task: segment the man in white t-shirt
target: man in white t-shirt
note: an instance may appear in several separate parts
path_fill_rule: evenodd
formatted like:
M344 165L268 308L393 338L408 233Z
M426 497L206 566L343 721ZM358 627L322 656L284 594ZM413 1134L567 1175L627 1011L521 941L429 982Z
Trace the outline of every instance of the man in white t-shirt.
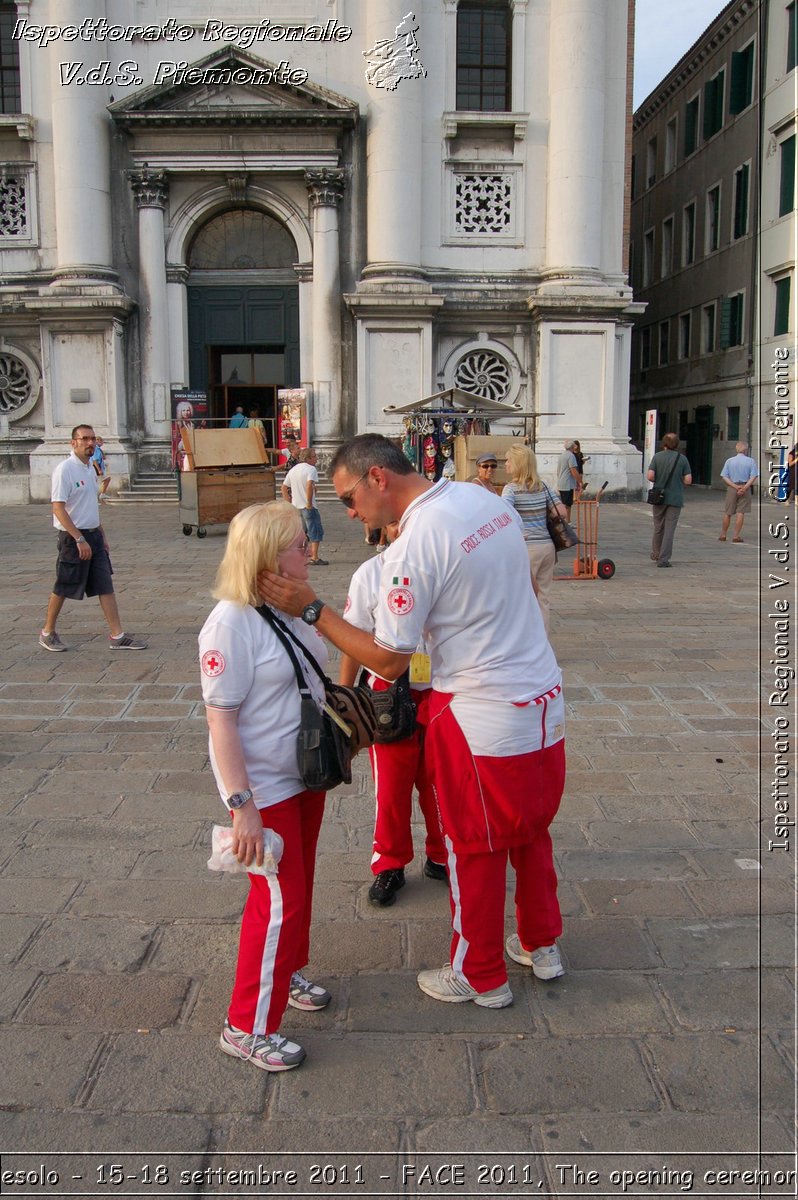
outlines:
M146 644L123 631L114 593L108 543L100 523L98 478L92 462L97 439L91 425L78 425L71 431L72 453L53 471L51 492L53 523L58 532L58 552L55 583L49 600L45 622L39 637L39 646L53 653L67 650L56 632L56 623L66 598L80 600L87 596L97 596L109 628L111 650L142 650Z
M505 879L508 854L516 874L516 933L506 941L507 954L545 980L564 974L556 941L562 927L549 826L557 811L564 786L564 709L560 674L529 579L528 559L518 516L501 499L480 488L443 480L433 485L417 474L394 443L378 435L362 435L343 445L333 457L330 470L336 492L351 514L377 527L399 519L401 535L384 554L374 636L355 628L316 597L312 588L264 571L258 580L265 601L316 624L318 630L343 651L388 681L404 671L422 634L430 652L432 685L425 744L448 855L453 931L449 965L421 972L417 980L422 991L438 1000L501 1008L512 1002L503 951Z
M281 489L283 499L292 503L299 511L305 533L309 543L310 556L307 563L311 566L327 566L329 561L319 557L319 548L324 535L320 514L315 502L318 483L317 460L316 450L311 447L299 451L299 462L286 473Z

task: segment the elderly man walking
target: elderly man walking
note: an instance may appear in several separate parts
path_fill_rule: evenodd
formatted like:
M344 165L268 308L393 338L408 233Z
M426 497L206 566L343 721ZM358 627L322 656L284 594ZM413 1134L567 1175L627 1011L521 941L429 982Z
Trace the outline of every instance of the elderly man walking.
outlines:
M571 439L564 441L564 450L558 459L557 470L557 488L562 502L567 510L567 519L570 520L571 510L575 494L577 498L581 489L581 478L576 457L574 453L574 448L577 443Z
M425 754L432 778L447 857L452 917L450 960L443 967L420 971L417 984L424 993L439 1001L502 1008L513 1002L503 952L544 980L564 974L557 942L562 927L549 827L558 809L565 780L564 711L560 673L529 579L529 565L519 517L502 499L470 484L423 479L391 440L367 433L341 446L329 468L338 497L352 515L377 528L399 520L401 534L384 553L374 633L355 628L316 596L313 587L264 571L259 577L259 592L266 602L307 621L345 653L386 680L395 680L406 668L423 634L431 659L432 690L426 720ZM503 945L507 857L515 870L516 931Z
M726 485L725 509L722 521L722 529L718 541L726 542L732 516L735 520L733 543L742 543L744 540L741 535L746 514L752 510L752 490L759 473L755 460L746 454L748 447L746 442L736 442L736 455L727 459L721 471L721 477Z

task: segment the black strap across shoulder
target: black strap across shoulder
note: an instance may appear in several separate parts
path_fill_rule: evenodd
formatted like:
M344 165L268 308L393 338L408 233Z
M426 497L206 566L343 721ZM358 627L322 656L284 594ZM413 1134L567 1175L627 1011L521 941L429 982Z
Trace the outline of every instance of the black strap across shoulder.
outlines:
M283 645L292 663L300 692L310 696L310 691L305 677L291 643L293 641L303 653L304 658L311 666L326 686L330 681L308 649L266 604L256 609L263 619L270 625L278 639Z
M681 457L681 453L675 450L676 458L664 483L661 490L665 490L670 482Z

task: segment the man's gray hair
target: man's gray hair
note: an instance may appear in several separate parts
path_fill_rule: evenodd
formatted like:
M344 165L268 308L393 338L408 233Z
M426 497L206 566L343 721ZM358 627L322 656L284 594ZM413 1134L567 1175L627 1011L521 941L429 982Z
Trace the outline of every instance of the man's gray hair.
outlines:
M372 466L378 466L400 475L411 474L415 469L398 446L393 441L379 434L365 434L354 437L339 447L330 462L329 473L331 477L340 469L344 469L357 476L365 475Z
M564 443L564 448L567 450L571 450L575 444L575 440L566 440Z

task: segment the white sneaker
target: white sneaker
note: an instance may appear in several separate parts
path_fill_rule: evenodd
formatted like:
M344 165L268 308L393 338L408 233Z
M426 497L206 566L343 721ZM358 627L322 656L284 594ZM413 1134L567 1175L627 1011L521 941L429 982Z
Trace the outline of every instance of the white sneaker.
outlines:
M289 989L288 1004L293 1007L305 1011L318 1011L328 1006L332 998L330 993L322 987L311 982L301 972L293 972Z
M455 973L451 965L447 964L441 968L422 971L417 977L418 986L427 995L440 1001L456 1003L470 1001L481 1007L494 1008L503 1008L513 1003L513 995L507 982L499 987L482 993L478 992L464 979Z
M227 1055L238 1058L266 1071L275 1072L289 1070L300 1065L306 1056L304 1049L297 1044L289 1041L282 1035L278 1033L267 1035L248 1034L231 1025L226 1019L220 1039L220 1048Z
M549 946L540 947L533 951L528 951L523 947L517 934L513 934L506 940L506 950L509 957L519 964L531 967L535 976L542 980L550 980L563 976L565 972L563 967L559 950L556 944Z

